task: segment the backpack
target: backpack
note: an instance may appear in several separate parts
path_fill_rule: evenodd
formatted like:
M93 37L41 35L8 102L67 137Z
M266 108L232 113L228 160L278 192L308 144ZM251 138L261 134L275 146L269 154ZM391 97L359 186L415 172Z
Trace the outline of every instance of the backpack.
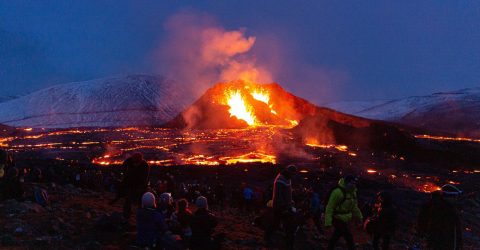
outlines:
M346 192L345 188L342 187L338 185L331 187L330 189L327 196L325 197L324 202L324 213L328 204L328 202L334 190L339 189L342 191L343 197L341 201L338 205L339 207L346 199Z

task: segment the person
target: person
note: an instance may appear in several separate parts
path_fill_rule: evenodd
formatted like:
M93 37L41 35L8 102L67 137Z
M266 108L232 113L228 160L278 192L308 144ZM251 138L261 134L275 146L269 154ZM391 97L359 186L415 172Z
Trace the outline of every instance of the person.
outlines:
M289 249L293 249L294 242L295 230L294 216L295 210L293 206L292 191L292 186L291 181L292 177L296 174L297 170L296 166L290 164L286 169L279 173L275 179L273 189L273 206L274 220L277 224L272 226L268 232L266 232L267 245L271 243L271 237L274 230L278 228L278 223L282 224L285 231L286 239L286 247Z
M332 189L329 195L325 211L325 226L329 234L331 234L328 245L328 249L334 249L337 242L342 236L346 239L347 246L350 250L355 248L352 234L349 227L349 222L355 217L360 224L363 220L362 213L358 207L357 196L357 190L356 186L357 182L357 178L353 176L348 176L340 179L337 186ZM332 225L334 229L332 234Z
M173 202L173 199L170 193L162 193L159 198L158 206L157 210L162 213L163 216L168 226L169 225L174 221L171 221L175 218L171 217L174 215L175 209Z
M161 240L167 228L163 215L155 209L156 205L155 198L154 194L150 192L146 192L141 198L142 206L137 211L137 244L142 247L149 247L153 248L161 246L162 243Z
M254 224L264 230L264 239L267 245L268 246L272 246L271 237L272 232L276 229L275 226L276 226L273 209L273 201L271 200L267 202L266 206L261 212L259 216L254 219Z
M418 232L420 236L426 238L429 249L441 250L446 249L454 249L452 250L462 249L462 231L460 219L456 208L448 201L443 196L443 194L440 190L432 193L429 201L422 206L418 218Z
M25 190L23 185L19 177L19 171L16 167L12 167L8 169L4 181L3 179L1 184L0 191L0 196L1 200L3 200L14 199L18 201L22 201L24 198L25 194Z
M188 246L188 243L192 235L192 233L191 224L193 215L189 209L188 206L188 201L185 199L180 199L177 203L177 210L175 214L176 222L177 220L179 232L182 238L187 244Z
M128 158L123 164L123 167L127 169L124 171L126 171L122 185L125 193L125 201L123 209L123 214L126 219L130 218L131 214L131 209L132 203L140 204L140 199L142 195L147 188L150 170L147 162L143 159L143 155L139 153L135 153L132 157Z
M36 186L34 188L34 194L35 202L40 205L44 207L48 205L50 205L48 193L46 189Z
M386 250L389 249L390 242L393 235L395 231L396 225L396 212L393 205L391 194L385 191L383 191L376 194L376 201L373 209L372 214L365 222L364 228L368 233L373 235L373 242L372 242L374 250L380 249L380 241L382 242L381 247L382 250Z
M224 207L226 195L225 190L223 183L220 182L219 181L215 187L215 198L217 201L217 203L220 207L222 210Z
M4 176L7 168L7 161L8 155L7 151L0 149L0 178L1 180Z
M324 211L320 197L320 194L318 189L313 189L311 193L310 202L310 213L312 217L313 222L316 228L318 233L322 233L323 231L321 223L321 219L323 211ZM316 236L317 238L320 236Z
M214 230L218 223L216 218L208 209L208 202L207 198L203 196L199 196L195 203L198 209L195 212L192 218L191 223L192 234L191 241L191 249L218 249L219 247L218 243L212 237Z
M248 214L249 213L252 211L254 200L254 193L252 189L248 186L245 183L243 190L243 196L244 212L245 210Z
M39 167L35 167L30 173L28 180L30 182L34 183L38 183L42 182L43 178L42 171Z

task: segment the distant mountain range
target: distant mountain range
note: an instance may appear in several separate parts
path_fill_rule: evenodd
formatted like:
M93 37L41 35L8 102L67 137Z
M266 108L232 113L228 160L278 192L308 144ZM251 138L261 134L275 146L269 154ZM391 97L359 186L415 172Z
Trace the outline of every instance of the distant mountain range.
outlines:
M160 125L170 120L192 102L192 97L188 96L187 91L174 81L160 76L140 75L131 75L125 77L107 78L81 82L75 82L53 86L21 97L0 102L0 124L19 127L56 128L81 127L115 127Z
M480 88L470 88L456 91L437 93L424 96L414 96L401 99L387 101L361 102L342 102L326 104L326 106L339 111L363 117L378 120L382 120L397 123L430 131L449 134L457 136L474 137L480 137Z

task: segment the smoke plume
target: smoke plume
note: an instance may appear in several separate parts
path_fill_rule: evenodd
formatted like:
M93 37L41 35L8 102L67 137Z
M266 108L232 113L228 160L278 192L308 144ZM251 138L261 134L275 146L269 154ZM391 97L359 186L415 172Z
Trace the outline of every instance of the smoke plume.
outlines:
M158 56L158 67L170 77L189 86L195 86L195 94L199 95L214 83L241 80L264 83L272 81L272 76L267 70L257 65L255 57L249 54L256 41L256 37L247 35L245 29L227 30L220 25L210 16L190 11L183 11L167 19L165 24L166 38L161 44Z

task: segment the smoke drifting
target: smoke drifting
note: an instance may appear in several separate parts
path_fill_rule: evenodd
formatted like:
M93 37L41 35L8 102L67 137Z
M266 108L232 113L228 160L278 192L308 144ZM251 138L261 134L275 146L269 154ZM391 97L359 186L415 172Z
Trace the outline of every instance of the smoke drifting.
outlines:
M200 94L214 83L241 80L263 83L272 82L272 76L266 69L258 66L255 57L249 54L256 41L255 37L246 35L246 29L227 30L220 25L210 16L190 11L183 11L167 19L164 26L167 33L166 38L161 44L158 57L159 59L159 68L163 71L170 77L180 82L189 86L195 86L195 94Z

